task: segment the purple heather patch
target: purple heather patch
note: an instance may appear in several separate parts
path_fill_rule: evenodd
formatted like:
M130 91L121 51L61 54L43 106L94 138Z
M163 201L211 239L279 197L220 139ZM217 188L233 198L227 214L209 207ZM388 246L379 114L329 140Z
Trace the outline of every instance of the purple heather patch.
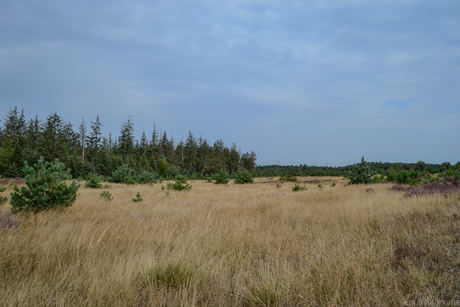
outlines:
M19 224L18 220L14 217L13 213L9 212L7 213L0 213L0 224L3 228L10 229L14 229L18 228Z

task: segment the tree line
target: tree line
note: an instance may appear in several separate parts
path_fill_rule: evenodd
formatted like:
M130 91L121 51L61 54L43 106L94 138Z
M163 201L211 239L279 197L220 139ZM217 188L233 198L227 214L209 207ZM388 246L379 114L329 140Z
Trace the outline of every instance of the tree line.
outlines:
M97 174L101 176L110 177L116 169L122 166L126 166L140 172L150 172L166 179L173 178L179 174L185 175L191 178L205 178L221 171L227 172L231 176L244 169L251 171L255 169L257 157L254 151L243 153L237 147L234 142L229 149L220 138L211 145L201 136L197 139L190 130L186 139L177 142L164 131L160 133L154 123L152 133L148 136L144 131L140 139L136 139L134 133L134 122L131 116L121 125L119 137L110 133L106 136L102 135L102 124L98 115L87 124L84 118L75 130L71 122L64 121L57 113L51 114L42 122L37 115L27 120L23 108L13 107L4 118L0 129L0 175L4 177L23 177L22 170L25 160L30 165L34 164L42 157L47 161L51 162L57 159L70 169L73 178L84 178L89 174Z
M292 165L288 166L276 165L257 166L253 172L254 176L259 177L272 177L285 176L290 174L296 176L342 176L347 177L349 174L354 172L359 163L356 164L338 167L322 166L308 166L305 164L301 164L297 166ZM407 171L414 170L423 173L428 173L433 174L445 172L454 168L456 169L460 168L460 162L454 165L449 162L445 162L441 164L432 164L421 161L414 163L409 163L373 162L366 162L370 170L374 174L386 175L389 171Z

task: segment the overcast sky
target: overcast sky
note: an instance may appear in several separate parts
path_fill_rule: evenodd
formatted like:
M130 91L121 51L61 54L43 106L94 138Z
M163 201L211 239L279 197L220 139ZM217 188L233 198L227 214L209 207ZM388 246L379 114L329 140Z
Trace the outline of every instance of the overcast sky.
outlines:
M233 142L244 151L256 151L258 165L279 164L283 165L300 164L337 166L358 163L364 154L366 161L456 163L460 158L460 0L381 0L243 1L195 0L191 1L91 0L0 0L0 113L2 120L12 106L24 107L27 119L38 115L42 121L55 111L66 121L71 121L76 131L83 115L88 126L100 115L104 135L118 135L122 124L132 115L136 136L152 133L154 123L177 141L187 136L189 129L197 138L201 135L212 144L220 137L229 148Z

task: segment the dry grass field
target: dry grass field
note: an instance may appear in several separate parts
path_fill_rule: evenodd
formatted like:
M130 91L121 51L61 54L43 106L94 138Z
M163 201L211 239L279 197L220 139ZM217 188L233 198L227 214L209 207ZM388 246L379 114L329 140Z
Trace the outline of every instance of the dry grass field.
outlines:
M75 204L68 209L15 217L20 222L17 228L0 227L0 305L9 306L302 306L380 306L460 304L460 195L404 198L402 193L390 191L388 184L345 186L346 181L339 177L315 178L298 178L309 190L292 192L293 183L284 183L278 189L276 179L260 178L250 185L223 185L194 181L192 190L168 193L160 188L164 183L131 186L116 184L104 189L80 189ZM99 197L103 190L110 191L114 199L108 202ZM3 220L11 207L7 203L0 207ZM139 191L143 202L131 201ZM3 195L12 191L11 185Z

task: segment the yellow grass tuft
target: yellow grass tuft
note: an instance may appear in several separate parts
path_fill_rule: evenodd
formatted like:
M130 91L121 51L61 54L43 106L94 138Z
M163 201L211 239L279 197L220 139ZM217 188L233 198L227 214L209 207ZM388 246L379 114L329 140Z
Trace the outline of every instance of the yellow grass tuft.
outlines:
M289 306L294 305L319 306L370 306L401 305L422 300L443 300L447 302L460 296L460 254L459 241L460 219L460 200L458 195L405 198L399 193L388 191L388 184L344 186L346 182L337 177L298 178L309 190L292 192L293 183L282 183L279 189L277 179L258 178L250 185L218 185L197 181L191 182L192 189L188 191L161 191L162 184L129 186L116 183L105 189L80 189L75 204L66 210L17 217L20 223L17 229L0 228L0 303L6 306L67 305L104 306L216 306ZM102 190L112 193L113 201L100 200ZM139 192L144 200L136 203L131 200ZM7 212L11 206L4 204L0 211Z

